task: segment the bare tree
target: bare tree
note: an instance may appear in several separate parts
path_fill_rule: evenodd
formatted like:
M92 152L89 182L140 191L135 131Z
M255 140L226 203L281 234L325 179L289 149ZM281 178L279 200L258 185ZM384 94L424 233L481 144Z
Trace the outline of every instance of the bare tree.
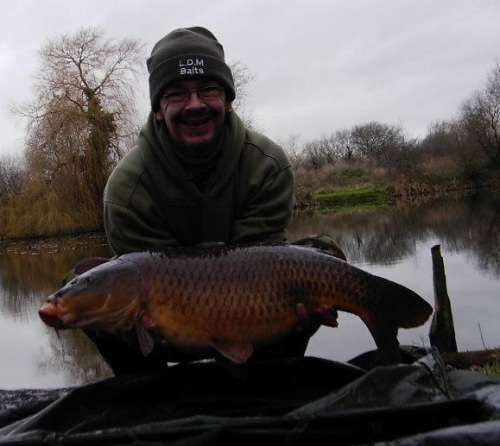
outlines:
M336 131L333 139L333 143L335 147L335 150L339 158L345 161L350 161L354 160L356 156L355 147L353 142L352 133L350 130L345 129Z
M236 62L229 63L232 73L234 81L236 95L232 105L234 109L235 109L247 128L255 128L256 126L251 112L248 110L246 101L249 94L248 87L251 82L254 78L254 75L243 61L234 61Z
M401 128L377 122L371 122L369 123L355 126L352 130L351 135L352 141L359 153L368 159L372 160L378 165L391 165L391 160L397 153L397 152L405 147L405 143Z
M23 172L23 163L21 158L12 156L5 156L0 159L0 198L5 198L9 197L13 194L20 191L22 186Z
M461 111L462 122L472 141L477 145L487 158L491 165L497 167L500 165L500 64L496 64L489 76L485 87L481 90L475 93L463 103Z
M336 141L334 135L323 135L322 137L313 140L305 144L303 149L304 155L304 160L306 164L315 169L319 168L326 165L333 165L338 161L339 157L337 150Z
M279 143L283 148L289 159L291 164L294 171L296 171L300 165L303 161L302 147L300 143L300 135L289 135L287 139L283 141L279 141Z
M426 136L419 142L420 150L429 155L437 156L450 155L458 151L458 145L457 122L453 121L436 121L430 125Z
M26 157L28 178L50 187L53 193L65 195L66 203L72 198L75 202L84 201L99 215L102 207L102 194L108 175L137 131L137 126L134 122L135 110L133 98L133 89L139 66L142 62L142 47L136 40L126 39L119 41L105 40L101 31L91 28L81 30L72 35L64 35L50 41L40 49L41 67L35 83L36 94L32 102L19 108L20 112L29 119Z

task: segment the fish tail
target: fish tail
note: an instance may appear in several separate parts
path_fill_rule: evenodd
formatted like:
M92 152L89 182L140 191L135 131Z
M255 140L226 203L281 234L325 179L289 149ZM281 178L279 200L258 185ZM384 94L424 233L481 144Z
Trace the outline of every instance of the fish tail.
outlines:
M432 308L426 301L413 291L397 283L376 276L371 292L370 305L360 316L367 326L373 337L379 351L380 358L382 363L390 364L399 362L400 357L397 333L399 328L410 328L419 326L425 323L432 313Z
M378 288L377 293L380 300L378 307L383 311L387 312L389 316L398 327L405 328L411 328L419 326L425 323L432 313L433 310L430 304L426 302L423 298L413 291L404 286L386 279L378 277Z

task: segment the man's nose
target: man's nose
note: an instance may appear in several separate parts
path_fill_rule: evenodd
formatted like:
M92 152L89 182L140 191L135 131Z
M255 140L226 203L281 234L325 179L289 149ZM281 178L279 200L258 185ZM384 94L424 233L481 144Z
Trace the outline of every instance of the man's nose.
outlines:
M189 98L185 105L185 108L195 108L206 107L206 106L205 102L201 99L197 91L191 91L189 95Z

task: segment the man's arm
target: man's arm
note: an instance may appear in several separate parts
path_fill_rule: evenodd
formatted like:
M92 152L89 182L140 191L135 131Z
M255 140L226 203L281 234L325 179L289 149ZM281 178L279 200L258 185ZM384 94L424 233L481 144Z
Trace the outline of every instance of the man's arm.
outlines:
M155 251L161 251L169 247L178 245L178 243L171 233L152 227L144 218L140 218L132 209L107 201L104 207L104 224L108 242L115 254L120 255L128 252L132 252L148 250Z
M290 167L287 167L266 178L262 185L250 196L234 222L231 240L232 243L248 243L257 242L262 243L283 242L287 241L287 233L286 229L292 218L294 201L294 178Z

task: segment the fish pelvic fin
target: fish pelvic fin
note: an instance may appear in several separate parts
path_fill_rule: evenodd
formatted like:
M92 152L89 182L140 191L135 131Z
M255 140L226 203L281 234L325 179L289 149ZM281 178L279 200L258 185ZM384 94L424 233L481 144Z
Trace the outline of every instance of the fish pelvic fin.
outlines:
M142 324L136 324L136 331L139 345L141 352L143 356L147 356L153 351L154 347L154 340L150 333L146 329Z
M254 349L251 343L231 343L222 341L217 339L212 339L212 345L215 350L224 357L237 364L243 364L247 362L252 355L254 351Z

